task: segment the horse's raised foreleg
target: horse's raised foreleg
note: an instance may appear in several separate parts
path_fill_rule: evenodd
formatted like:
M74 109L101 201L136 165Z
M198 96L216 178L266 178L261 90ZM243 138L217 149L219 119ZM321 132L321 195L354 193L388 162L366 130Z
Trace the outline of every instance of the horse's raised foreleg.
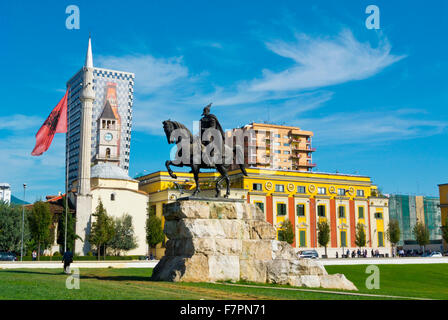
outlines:
M178 167L183 167L183 164L176 164L171 161L172 160L167 160L165 163L165 165L169 174L173 179L177 179L177 175L173 173L173 172L170 167L170 165L172 165Z

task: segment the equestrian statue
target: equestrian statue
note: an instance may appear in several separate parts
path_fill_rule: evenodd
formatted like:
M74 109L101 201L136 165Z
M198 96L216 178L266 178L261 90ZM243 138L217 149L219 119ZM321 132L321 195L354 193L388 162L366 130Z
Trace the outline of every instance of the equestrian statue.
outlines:
M216 116L210 113L211 103L203 109L202 117L200 121L200 130L201 138L194 137L188 128L179 122L169 120L163 121L163 127L169 144L175 143L177 146L175 160L166 160L165 165L169 174L173 179L177 179L176 173L175 175L170 166L182 167L186 166L191 168L191 172L193 173L196 186L193 195L194 197L200 192L199 181L199 175L200 169L215 169L220 173L220 177L216 180L215 189L217 198L220 193L220 184L222 180L226 180L226 193L224 197L228 198L230 194L230 180L228 175L228 171L231 165L235 163L235 155L238 151L241 156L242 151L225 144L225 134ZM247 176L244 164L240 163L238 165L242 173ZM214 135L207 129L213 129ZM215 141L216 137L220 137L220 140ZM229 154L231 159L229 164Z

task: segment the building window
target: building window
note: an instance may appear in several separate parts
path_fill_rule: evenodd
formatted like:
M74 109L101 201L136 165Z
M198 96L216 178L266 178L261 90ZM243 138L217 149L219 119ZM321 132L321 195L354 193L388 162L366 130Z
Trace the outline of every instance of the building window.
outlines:
M262 184L260 183L253 183L253 190L256 191L262 191Z
M106 148L106 158L108 158L109 160L111 153L111 152L110 148Z
M283 241L283 235L282 230L277 230L277 238L279 241Z
M343 206L339 206L338 209L338 214L339 218L345 218L345 207Z
M255 204L264 214L264 203L262 202L255 202Z
M364 190L357 190L357 196L360 197L364 197Z
M306 244L306 231L302 230L300 231L299 232L299 245L300 247L304 247L308 246Z
M283 146L288 147L291 145L288 143L284 143Z
M363 219L364 217L364 207L358 207L358 217L359 219Z
M378 245L379 247L383 247L384 245L384 237L383 232L378 232Z
M277 203L277 216L282 216L286 215L286 204L284 203Z
M326 188L324 187L318 187L318 194L326 194Z
M321 217L325 217L326 215L326 209L325 205L318 205L317 210L318 208L318 216Z
M305 205L303 204L297 204L296 208L297 212L297 216L305 216Z
M290 154L290 151L284 151L284 154Z
M306 190L305 186L297 186L297 193L302 193L302 194L306 193Z
M279 138L282 136L279 134L274 134L274 137Z
M280 146L282 144L279 142L274 142L275 147L276 146Z
M275 187L275 191L278 192L284 192L284 185L278 184L276 184Z
M115 201L115 195L113 192L110 196L110 200L113 201Z
M341 247L345 247L347 246L346 241L346 231L341 231L340 233L341 243Z
M282 152L279 150L274 150L274 153L279 154Z
M341 196L345 196L346 192L346 189L342 188L338 188L338 195Z
M374 216L375 216L376 219L382 219L383 217L382 216L382 212L376 212Z

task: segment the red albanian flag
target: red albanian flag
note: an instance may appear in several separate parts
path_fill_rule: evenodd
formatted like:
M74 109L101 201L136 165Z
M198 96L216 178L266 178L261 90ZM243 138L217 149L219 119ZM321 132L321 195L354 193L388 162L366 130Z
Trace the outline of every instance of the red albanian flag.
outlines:
M40 156L46 151L47 151L51 144L55 133L67 133L67 98L69 89L68 88L64 96L52 111L39 130L36 135L36 144L31 154L31 155L36 156Z

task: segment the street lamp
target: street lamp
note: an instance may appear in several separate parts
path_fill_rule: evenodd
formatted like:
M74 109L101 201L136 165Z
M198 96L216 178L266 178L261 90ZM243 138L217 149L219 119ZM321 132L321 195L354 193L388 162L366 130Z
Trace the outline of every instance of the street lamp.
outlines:
M23 261L23 251L24 227L24 209L25 203L24 203L22 207L22 224L21 241L21 261ZM24 182L23 187L24 192L23 201L25 202L25 196L26 186L27 186Z

